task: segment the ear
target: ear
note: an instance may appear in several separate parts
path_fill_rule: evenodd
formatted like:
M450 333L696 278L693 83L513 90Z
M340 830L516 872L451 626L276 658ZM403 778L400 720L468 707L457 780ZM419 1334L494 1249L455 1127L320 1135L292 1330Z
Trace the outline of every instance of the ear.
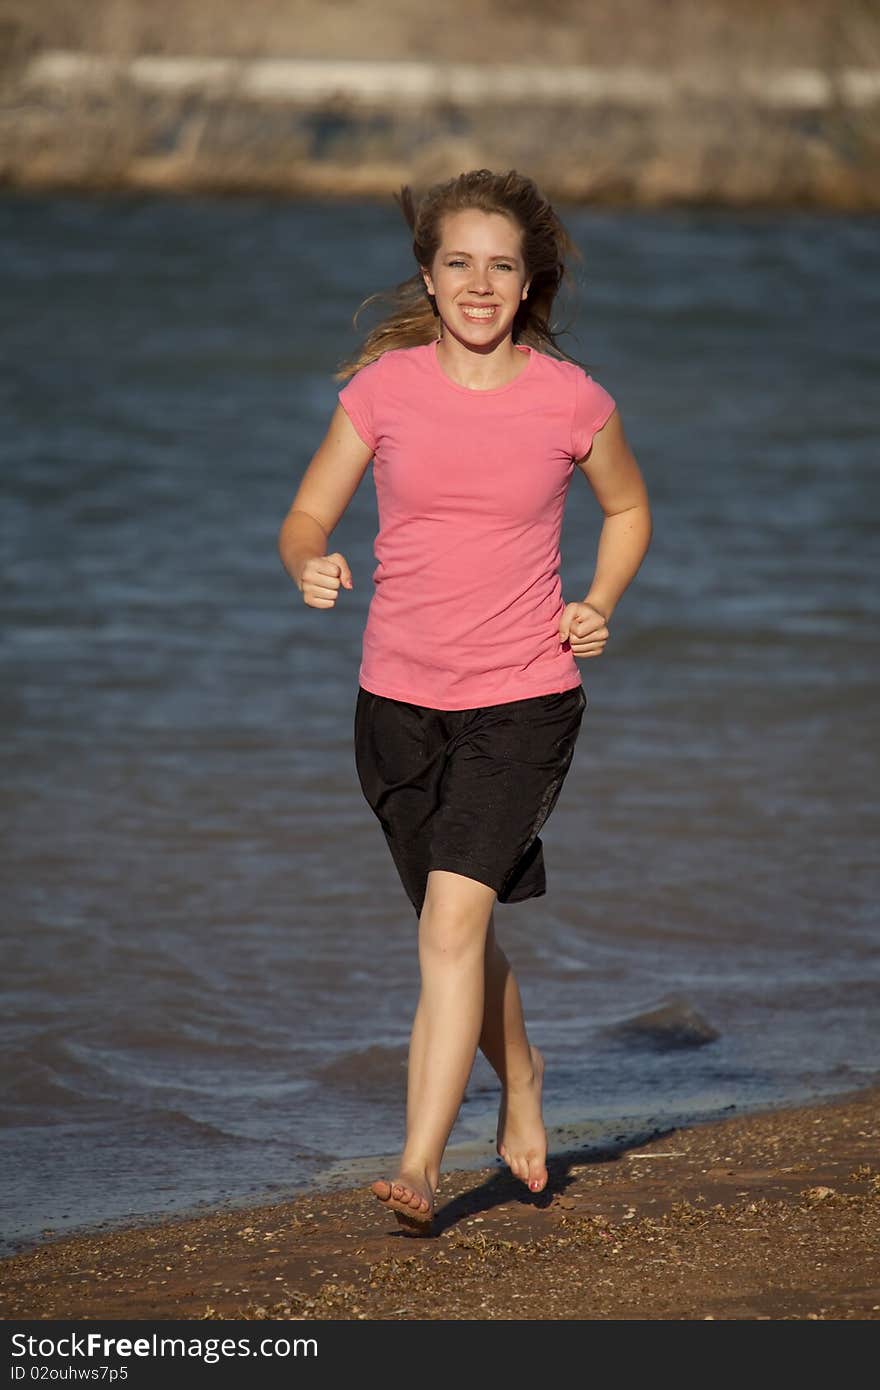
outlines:
M429 272L422 267L422 276L429 294L433 296L435 293L434 285Z
M521 297L524 301L527 297L530 286L530 280L525 283L523 288Z

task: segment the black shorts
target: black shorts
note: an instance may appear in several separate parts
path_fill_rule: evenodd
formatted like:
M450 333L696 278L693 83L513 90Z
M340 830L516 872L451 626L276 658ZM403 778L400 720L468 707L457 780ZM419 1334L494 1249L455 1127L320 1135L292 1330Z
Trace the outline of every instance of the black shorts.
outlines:
M478 880L495 889L499 902L518 902L547 892L542 841L537 834L555 806L570 765L587 702L583 684L565 691L472 709L443 711L374 694L359 686L354 723L354 738L357 773L364 796L380 822L403 886L417 913L421 914L430 869L449 870Z

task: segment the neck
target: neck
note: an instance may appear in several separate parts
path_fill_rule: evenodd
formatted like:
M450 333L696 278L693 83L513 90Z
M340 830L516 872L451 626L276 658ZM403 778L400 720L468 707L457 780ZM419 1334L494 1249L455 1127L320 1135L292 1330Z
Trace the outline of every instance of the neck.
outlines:
M463 343L447 330L441 331L436 347L438 358L447 374L459 384L474 390L488 390L506 384L521 372L526 354L513 343L511 334L506 335L499 343L485 347L474 348Z

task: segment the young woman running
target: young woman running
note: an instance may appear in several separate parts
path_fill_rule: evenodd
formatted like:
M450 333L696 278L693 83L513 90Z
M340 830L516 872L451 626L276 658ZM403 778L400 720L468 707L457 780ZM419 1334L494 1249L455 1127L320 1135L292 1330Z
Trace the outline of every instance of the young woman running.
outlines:
M496 1151L533 1193L547 1186L546 1139L541 1106L543 1056L527 1037L517 981L494 933L494 904L535 898L547 891L540 830L555 806L573 754L587 700L576 661L603 654L613 610L642 562L653 533L647 491L611 395L557 346L550 313L574 246L551 206L528 177L477 169L435 186L416 203L406 186L399 199L412 232L417 273L386 296L391 310L335 378L348 381L281 528L278 552L308 606L331 609L353 578L344 555L328 551L328 541L373 459L379 514L374 587L365 631L354 724L355 763L363 793L381 826L405 890L417 914L421 988L409 1046L405 1146L395 1175L376 1179L371 1188L408 1234L430 1234L441 1162L479 1046L502 1084ZM585 475L604 513L593 580L583 601L562 601L559 544L567 488L576 466Z

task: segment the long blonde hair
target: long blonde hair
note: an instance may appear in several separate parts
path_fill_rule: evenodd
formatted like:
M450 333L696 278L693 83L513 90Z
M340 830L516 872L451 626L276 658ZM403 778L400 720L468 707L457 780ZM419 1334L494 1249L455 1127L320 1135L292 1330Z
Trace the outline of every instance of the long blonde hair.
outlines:
M581 259L579 251L552 207L531 179L512 170L502 174L479 168L430 187L416 203L410 185L404 185L395 197L413 233L412 249L418 266L430 270L441 242L442 219L446 214L471 209L506 215L522 230L522 252L530 285L528 298L521 302L512 327L512 339L565 360L577 361L559 347L556 336L565 331L550 324L553 304L560 287L570 276L565 257ZM359 314L370 304L389 303L391 312L369 331L359 350L339 365L333 380L343 381L390 349L411 347L428 343L438 337L438 312L420 271L391 289L374 293L362 302L352 320L356 329Z

